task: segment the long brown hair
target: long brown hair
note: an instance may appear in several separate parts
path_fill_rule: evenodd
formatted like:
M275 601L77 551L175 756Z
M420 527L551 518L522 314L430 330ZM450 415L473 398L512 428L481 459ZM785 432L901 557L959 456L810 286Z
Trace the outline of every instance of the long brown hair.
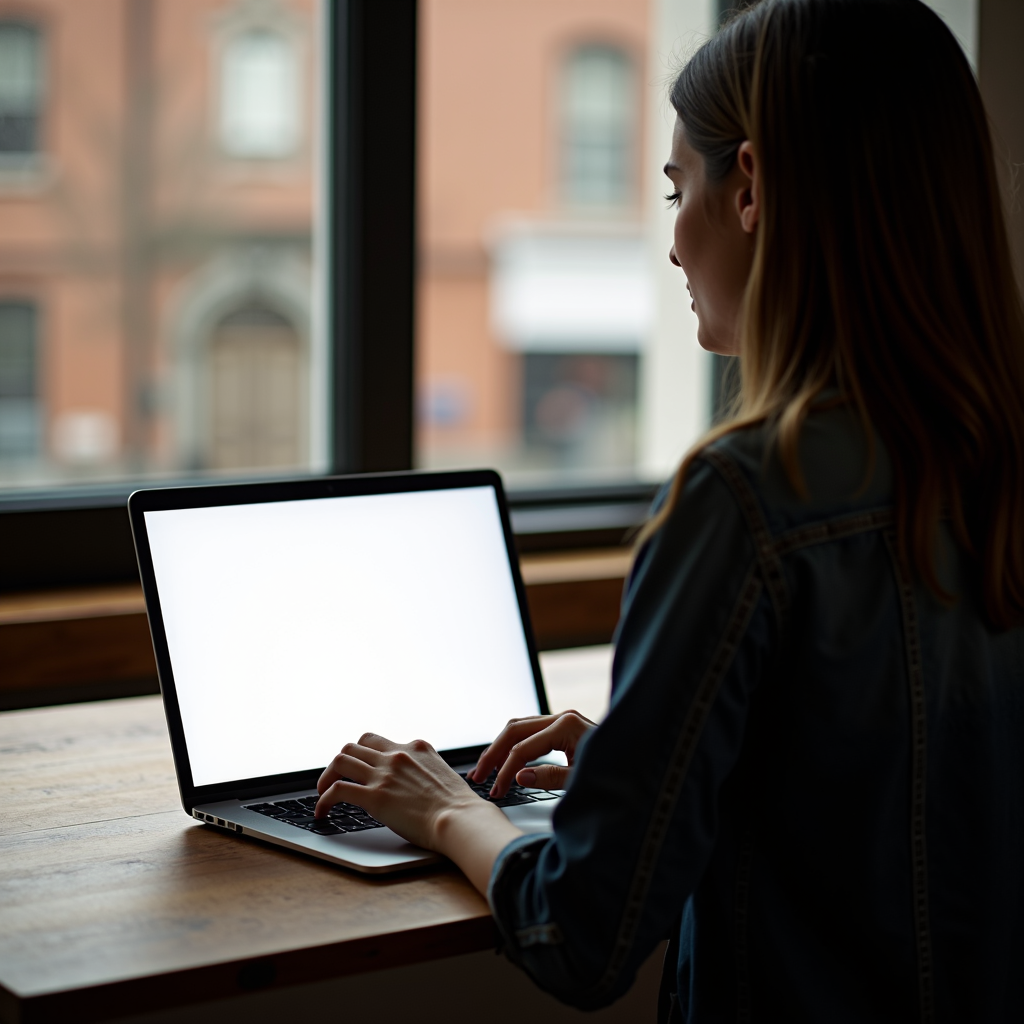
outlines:
M769 426L785 472L798 493L805 493L797 455L801 426L822 390L838 387L855 408L869 433L876 428L893 462L898 554L944 600L934 562L940 519L948 516L955 540L974 558L988 618L998 629L1019 622L1024 612L1024 313L1013 273L984 108L973 74L953 35L920 0L765 0L737 17L695 54L676 79L670 96L691 146L702 155L710 182L722 181L734 166L740 141L751 139L759 161L762 210L740 324L740 391L731 419L712 430L683 461L665 506L640 535L648 538L666 520L678 496L688 465L705 444L753 423Z

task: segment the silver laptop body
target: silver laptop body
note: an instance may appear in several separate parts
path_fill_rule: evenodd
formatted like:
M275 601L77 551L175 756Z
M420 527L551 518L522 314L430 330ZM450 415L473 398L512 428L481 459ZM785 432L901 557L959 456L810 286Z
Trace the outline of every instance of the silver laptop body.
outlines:
M385 474L257 484L148 489L132 494L129 509L182 804L187 814L227 833L253 837L366 873L391 872L438 860L358 811L332 818L336 828L311 823L310 803L320 772L344 744L371 730L403 743L417 737L430 741L456 770L466 771L510 717L549 713L501 481L493 471ZM524 832L549 831L558 793L520 790L501 810Z

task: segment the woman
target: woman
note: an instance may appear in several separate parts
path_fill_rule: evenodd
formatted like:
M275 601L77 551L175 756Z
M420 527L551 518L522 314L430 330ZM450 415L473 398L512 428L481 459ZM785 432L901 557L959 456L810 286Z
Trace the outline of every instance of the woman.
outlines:
M477 779L500 767L495 792L557 770L524 767L552 747L568 751L573 772L551 836L523 836L492 806L477 799L423 741L400 746L373 734L345 747L321 778L319 812L341 799L361 804L409 839L450 856L489 898L509 954L547 990L584 1008L614 1001L658 942L673 935L672 1019L1004 1021L1021 1018L1024 676L1024 316L1013 279L983 107L971 72L949 30L918 0L767 0L731 23L684 67L670 94L678 117L668 166L677 218L671 259L685 271L705 349L739 356L741 391L734 419L716 429L688 456L644 535L624 598L609 714L598 729L572 713L511 723L477 764Z

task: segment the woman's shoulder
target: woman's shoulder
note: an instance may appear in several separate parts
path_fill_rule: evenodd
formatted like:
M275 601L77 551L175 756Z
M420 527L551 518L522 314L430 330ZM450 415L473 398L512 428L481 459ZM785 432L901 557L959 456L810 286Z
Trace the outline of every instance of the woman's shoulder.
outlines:
M753 497L775 532L812 520L832 518L868 509L888 508L892 503L892 471L886 448L877 433L869 433L850 404L832 404L812 410L800 428L796 465L804 488L800 490L781 458L776 430L766 423L737 429L711 442L698 457L724 477L741 504Z

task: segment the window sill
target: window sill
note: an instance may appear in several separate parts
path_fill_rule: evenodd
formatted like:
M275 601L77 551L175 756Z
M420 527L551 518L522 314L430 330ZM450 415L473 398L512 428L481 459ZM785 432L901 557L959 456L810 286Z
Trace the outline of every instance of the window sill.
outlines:
M131 583L0 595L0 664L5 665L0 685L0 710L156 693L158 686L141 586ZM617 622L622 588L630 563L630 549L619 547L521 556L521 567L538 649L547 650L609 643Z

